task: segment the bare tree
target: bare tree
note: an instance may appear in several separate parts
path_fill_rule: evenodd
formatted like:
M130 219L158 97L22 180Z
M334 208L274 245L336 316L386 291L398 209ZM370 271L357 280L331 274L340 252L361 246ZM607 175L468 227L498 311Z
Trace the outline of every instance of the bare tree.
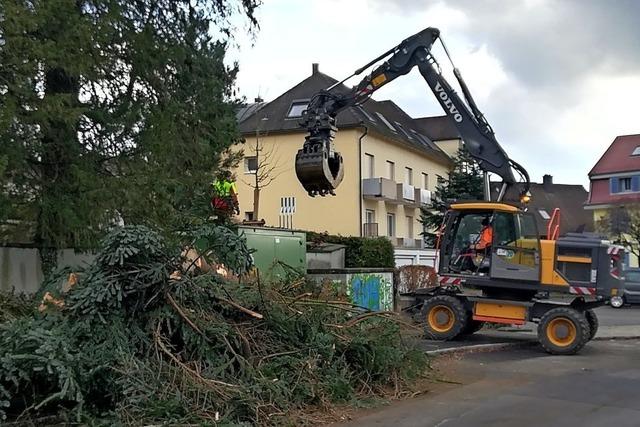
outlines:
M253 188L254 197L253 208L253 217L256 221L259 217L260 191L271 184L284 172L281 168L277 147L273 144L266 148L262 139L267 134L260 134L260 125L256 132L255 143L251 150L252 156L256 159L254 172L252 171L253 178L250 180L242 180L245 184ZM269 120L265 117L262 122Z
M640 258L640 204L629 204L608 210L607 214L598 221L596 225L598 231L605 234L614 241L613 242L624 246L627 251Z

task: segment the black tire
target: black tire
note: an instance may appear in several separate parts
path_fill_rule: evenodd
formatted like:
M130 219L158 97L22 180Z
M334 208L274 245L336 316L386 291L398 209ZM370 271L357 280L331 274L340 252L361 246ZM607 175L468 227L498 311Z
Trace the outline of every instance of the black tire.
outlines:
M463 329L463 330L460 335L471 335L478 331L484 326L485 322L483 321L473 320L471 317L470 313L468 313L468 318L464 328Z
M595 337L598 330L599 324L599 322L596 313L591 309L585 311L585 315L586 319L589 324L590 328L590 333L589 340L591 340Z
M461 334L467 323L468 313L461 300L455 297L446 295L440 295L425 300L421 312L421 316L424 327L425 338L435 340L451 340Z
M548 353L556 355L568 355L577 353L589 340L590 334L590 327L586 317L583 313L575 309L567 307L558 307L550 310L543 315L538 326L538 338L541 345Z

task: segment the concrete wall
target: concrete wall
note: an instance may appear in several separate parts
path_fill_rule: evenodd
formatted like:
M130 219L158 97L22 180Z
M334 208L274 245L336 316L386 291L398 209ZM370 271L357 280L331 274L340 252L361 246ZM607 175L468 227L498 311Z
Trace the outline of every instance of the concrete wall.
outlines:
M0 247L0 291L8 292L13 290L18 293L33 293L38 290L43 279L43 275L39 255L37 249L29 248ZM94 256L90 254L75 253L72 249L60 251L58 255L58 263L59 267L64 267L69 266L73 267L86 265L92 261Z
M339 269L337 270L309 270L308 276L320 286L325 287L330 287L335 291L345 294L350 297L352 304L375 311L390 311L394 310L395 301L394 298L394 274L393 270L387 269Z

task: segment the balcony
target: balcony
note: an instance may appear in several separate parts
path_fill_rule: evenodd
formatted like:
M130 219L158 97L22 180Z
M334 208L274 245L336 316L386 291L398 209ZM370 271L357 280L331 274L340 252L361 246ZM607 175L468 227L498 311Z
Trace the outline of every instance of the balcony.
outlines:
M415 188L414 199L410 202L406 201L407 207L419 208L425 206L431 205L432 201L431 198L432 194L431 191L420 188Z
M381 200L394 203L397 203L397 185L395 181L385 178L379 177L377 178L367 178L362 180L363 198L373 200Z
M378 223L364 223L363 226L363 236L366 237L378 237Z
M432 203L431 199L432 193L431 195L431 191L425 189L419 188L415 188L415 197L414 201L418 208L419 207L426 205L430 205Z
M403 183L397 183L397 199L399 203L411 205L415 203L415 187L411 185Z

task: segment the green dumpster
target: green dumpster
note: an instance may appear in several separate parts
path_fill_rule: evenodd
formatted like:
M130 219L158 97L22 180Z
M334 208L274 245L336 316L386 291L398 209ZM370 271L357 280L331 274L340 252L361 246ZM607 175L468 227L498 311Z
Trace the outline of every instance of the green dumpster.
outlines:
M304 273L306 269L306 235L304 232L294 231L286 229L263 227L239 226L239 232L244 234L246 238L248 247L254 250L253 257L255 266L261 271L266 273L270 271L276 273L281 268L273 268L281 263L300 271Z

